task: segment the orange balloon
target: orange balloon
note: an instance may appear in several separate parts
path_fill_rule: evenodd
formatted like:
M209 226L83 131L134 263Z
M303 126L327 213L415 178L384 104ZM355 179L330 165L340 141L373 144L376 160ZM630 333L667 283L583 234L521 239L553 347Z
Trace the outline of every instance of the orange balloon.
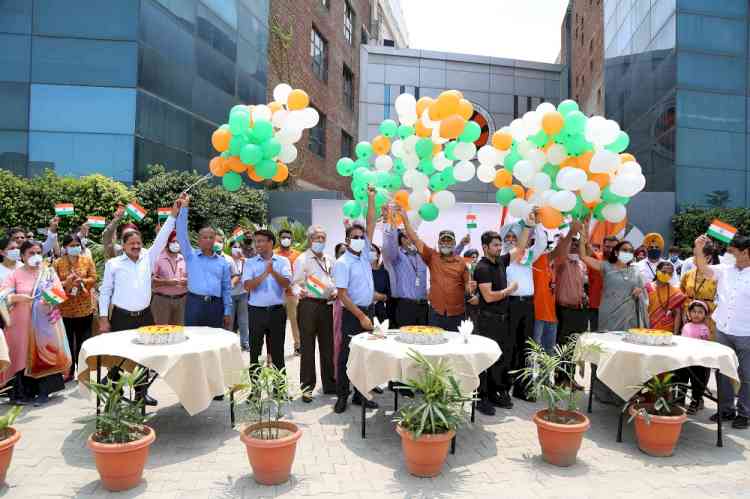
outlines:
M510 187L512 184L513 178L511 173L507 170L505 168L497 170L495 178L493 182L496 188L500 189L504 187Z
M451 94L456 95L459 99L459 100L464 98L464 96L462 92L458 90L452 89L454 90L448 90L441 93L441 95L446 94Z
M220 128L213 132L212 137L212 144L215 149L220 152L226 151L229 147L232 136L231 132L229 130Z
M516 195L516 198L524 199L525 194L524 189L521 185L515 184L510 186L510 187Z
M473 116L474 110L473 106L470 101L462 98L459 101L457 112L460 116L467 120L469 120Z
M216 156L210 160L209 165L210 172L215 176L220 177L227 173L228 169L225 158L220 156Z
M268 105L272 112L273 113L283 109L283 104L279 102L275 101L271 101Z
M227 165L230 170L239 173L244 173L247 169L247 165L241 162L240 158L237 156L230 156L226 161Z
M552 112L545 113L542 119L542 128L547 135L556 135L563 129L564 121L563 117L560 112L554 111L550 111Z
M371 144L374 152L378 156L387 154L390 150L391 145L390 141L386 136L378 135L373 139Z
M428 128L423 124L420 118L416 123L415 128L415 132L417 136L424 138L430 138L432 134L432 129Z
M277 166L278 166L276 174L272 178L273 181L278 182L283 182L287 179L289 175L289 171L287 165L281 162L277 162Z
M424 112L434 101L432 98L426 96L421 98L417 101L416 108L417 115L420 119Z
M501 150L506 150L510 148L512 144L513 140L511 134L504 132L500 131L496 131L493 135L492 140L492 144L496 149Z
M584 203L590 210L594 210L595 208L599 203L599 201L595 201L591 202L584 202Z
M604 189L608 185L610 181L610 177L608 173L595 173L589 175L589 180L592 180L598 183L601 189Z
M395 203L407 211L409 210L409 192L405 190L400 190L394 194L394 199Z
M560 168L569 167L577 167L579 166L578 159L577 157L569 156L559 164Z
M447 139L456 139L463 131L466 123L465 119L458 115L454 114L443 119L440 125L440 137Z
M430 120L435 121L440 121L445 116L438 105L438 101L432 102L428 108L428 116Z
M620 159L621 163L625 163L631 161L635 162L636 160L635 156L629 153L621 153L620 155Z
M535 192L536 191L532 188L529 188L525 193L525 198L527 201L531 199L533 196Z
M436 106L440 116L446 117L455 114L457 114L461 97L457 93L449 91L441 93L436 102Z
M249 166L247 170L247 174L250 179L255 182L263 182L264 179L260 177L256 174L255 167L253 166Z
M561 212L554 208L547 206L539 208L538 214L544 227L548 229L555 229L559 227L563 222L563 216Z
M309 96L304 90L300 89L294 89L289 93L287 101L287 106L289 110L300 110L306 108L309 104Z
M440 144L435 143L434 145L433 143L433 148L432 155L435 156L441 152L443 148L444 147Z
M587 171L589 170L590 163L593 156L593 151L587 151L578 157L578 166L583 169Z

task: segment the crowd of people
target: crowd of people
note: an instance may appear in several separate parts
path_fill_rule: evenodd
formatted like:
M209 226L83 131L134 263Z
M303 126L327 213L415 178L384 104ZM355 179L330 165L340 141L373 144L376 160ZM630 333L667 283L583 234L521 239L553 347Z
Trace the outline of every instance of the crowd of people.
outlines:
M378 407L350 385L346 371L351 337L373 329L373 319L388 320L391 328L407 325L433 325L455 332L463 319L472 318L476 333L495 340L503 351L500 359L480 376L477 409L487 415L513 407L513 399L533 400L513 372L525 365L526 344L531 338L549 352L576 333L649 327L726 345L738 354L741 382L736 403L729 380L720 375L723 390L720 411L737 428L747 428L750 411L750 274L750 238L736 235L720 259L720 246L703 235L695 241L694 256L682 262L676 247L666 251L661 235L647 234L641 248L611 235L599 243L590 242L588 226L573 220L564 236L549 237L532 212L527 218L481 234L481 249L469 247L469 235L459 241L452 230L440 230L434 247L422 240L399 205L388 204L377 214L371 188L365 222L347 223L344 242L335 245L335 259L327 255L327 231L316 224L307 229L307 250L294 251L292 232L260 229L245 239L233 238L227 246L223 233L210 226L199 230L196 248L188 235L189 195L179 196L150 248L145 248L136 224L123 224L120 209L101 237L107 260L98 290L96 269L87 246L88 231L85 226L58 239L56 223L51 225L43 244L23 229L12 229L0 242L0 295L11 308L3 324L12 366L0 375L0 383L12 383L12 401L43 403L72 377L82 342L91 336L93 323L101 333L131 329L154 323L222 328L237 332L242 349L249 352L250 366L258 366L265 345L268 361L281 370L285 365L284 349L287 320L293 335L294 353L300 357L300 382L303 402L312 402L317 383L316 350L323 394L336 395L335 413L345 412L349 403ZM62 369L35 372L28 346L34 337L33 305L44 286L60 286L69 297L47 319L64 328L72 360ZM674 374L693 389L688 412L700 412L710 371L696 367ZM603 385L593 387L597 398L606 403L617 397ZM372 243L378 216L383 216L382 248ZM139 394L149 404L157 403L145 391ZM45 264L44 256L52 256L53 264Z

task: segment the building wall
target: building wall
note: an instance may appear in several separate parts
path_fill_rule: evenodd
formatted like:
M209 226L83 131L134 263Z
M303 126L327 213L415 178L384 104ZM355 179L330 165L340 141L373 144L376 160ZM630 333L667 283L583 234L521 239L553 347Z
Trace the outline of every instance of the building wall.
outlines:
M297 145L299 158L290 165L292 175L318 187L335 190L347 190L346 182L336 174L335 163L342 155L342 132L349 134L354 145L357 141L357 105L360 74L359 53L363 30L370 26L370 6L368 0L349 0L349 4L355 13L352 44L346 42L344 29L345 1L336 0L271 0L269 25L272 34L269 43L268 100L272 100L272 90L278 83L285 82L294 87L305 89L310 96L311 103L325 118L325 155L319 155L309 149L309 130ZM322 80L312 71L311 44L311 31L314 27L327 42L327 80ZM342 97L344 64L353 74L354 106L349 108ZM291 35L287 44L275 31Z
M401 6L400 0L372 0L373 28L377 27L379 29L371 29L371 39L369 44L394 46L398 48L405 48L409 47L408 31Z
M603 79L604 57L604 42L603 5L602 0L571 0L570 7L569 27L570 31L570 67L571 97L578 102L583 112L589 115L602 115L604 111L604 83Z

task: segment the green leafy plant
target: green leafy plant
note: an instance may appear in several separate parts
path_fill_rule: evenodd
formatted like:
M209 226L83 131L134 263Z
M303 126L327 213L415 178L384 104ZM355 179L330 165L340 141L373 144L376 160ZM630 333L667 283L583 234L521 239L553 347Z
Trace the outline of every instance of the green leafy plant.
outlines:
M274 424L283 418L285 407L291 399L290 389L285 369L278 370L274 365L259 367L253 370L243 370L241 382L228 390L234 393L236 411L238 415L237 426L242 427L252 424L260 423L260 428L254 431L252 436L259 439L268 440L279 439L281 435L279 427Z
M403 385L403 389L411 390L415 395L414 399L400 410L394 418L395 422L408 431L417 439L423 434L440 434L456 430L465 420L464 404L473 398L462 395L457 381L452 371L444 359L429 360L417 351L411 350L407 353L411 359L415 361L421 372L417 378L408 379Z
M133 442L141 438L148 433L145 424L152 416L143 414L143 399L134 401L135 389L145 381L146 372L142 367L138 367L131 373L120 370L120 377L116 382L108 377L106 383L87 382L86 386L93 392L103 407L99 415L87 419L95 421L96 429L93 437L96 442L113 444ZM126 389L129 397L125 398Z
M745 207L739 208L721 208L717 207L708 209L699 207L687 207L672 217L672 225L674 232L674 241L683 254L691 254L695 239L700 235L705 233L712 220L719 219L737 228L740 234L750 233L750 208Z
M687 386L683 383L677 382L673 382L674 373L668 373L655 376L643 384L632 387L640 389L634 399L625 404L623 411L624 413L632 404L635 408L636 414L644 418L647 424L651 423L650 415L663 416L679 416L684 412L684 408L676 401L685 396ZM632 415L629 419L629 422L633 420L636 415Z
M22 411L23 407L22 406L14 405L0 417L0 440L3 440L11 436L10 428L13 424Z

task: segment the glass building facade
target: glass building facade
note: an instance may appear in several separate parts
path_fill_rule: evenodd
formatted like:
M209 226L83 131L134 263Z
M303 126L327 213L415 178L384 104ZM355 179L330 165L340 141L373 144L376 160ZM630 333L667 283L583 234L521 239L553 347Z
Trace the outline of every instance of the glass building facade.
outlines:
M646 191L674 192L677 207L710 204L717 194L730 206L747 206L750 192L750 138L748 124L748 0L604 0L605 81L606 115L618 121L631 137L631 151L635 154L647 177Z
M144 177L148 164L159 163L170 169L195 169L206 172L212 153L210 139L213 129L227 119L228 110L235 104L266 102L268 0L0 0L0 103L0 167L30 177L49 167L62 175L84 175L97 172L128 183Z

